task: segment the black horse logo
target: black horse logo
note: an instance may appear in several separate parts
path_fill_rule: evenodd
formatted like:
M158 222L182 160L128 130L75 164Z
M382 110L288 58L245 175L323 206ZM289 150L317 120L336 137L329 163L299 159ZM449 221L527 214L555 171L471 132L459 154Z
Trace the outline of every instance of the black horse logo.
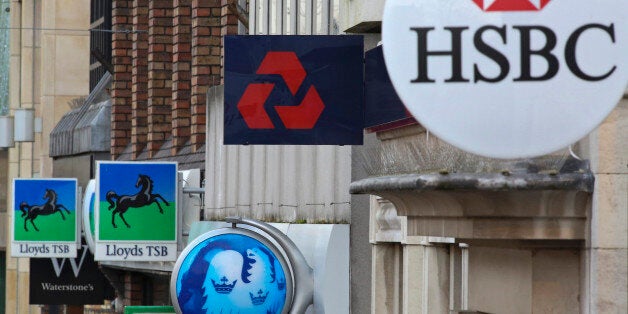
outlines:
M124 218L124 213L131 207L136 208L143 207L155 203L158 207L161 213L163 214L163 209L157 199L161 199L167 207L170 204L159 194L152 194L153 184L154 184L150 177L146 175L140 174L134 187L139 188L141 185L141 189L137 194L131 195L118 195L113 191L107 192L106 197L107 201L110 203L109 210L115 208L112 213L112 224L114 228L117 228L115 221L116 212L128 228L131 227Z
M22 212L21 217L25 217L24 222L24 227L25 231L28 231L27 224L29 220L36 231L40 231L34 223L35 218L40 215L50 215L59 212L63 220L65 220L65 217L61 209L64 209L70 215L70 211L62 204L57 204L57 194L54 190L50 189L46 189L43 199L47 199L46 203L42 205L29 205L25 202L21 202L19 208Z

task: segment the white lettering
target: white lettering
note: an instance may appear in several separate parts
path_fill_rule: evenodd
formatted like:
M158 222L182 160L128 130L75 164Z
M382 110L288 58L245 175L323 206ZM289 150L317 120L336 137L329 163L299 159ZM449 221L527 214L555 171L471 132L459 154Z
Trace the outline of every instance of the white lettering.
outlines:
M81 268L85 258L88 251L87 245L83 245L83 253L80 260L77 266L76 259L70 259L70 264L75 277L76 278L78 277ZM61 272L66 261L66 257L62 259L60 264L59 265L59 260L56 258L51 258L51 263L52 261L53 268L57 277L60 277L61 273Z

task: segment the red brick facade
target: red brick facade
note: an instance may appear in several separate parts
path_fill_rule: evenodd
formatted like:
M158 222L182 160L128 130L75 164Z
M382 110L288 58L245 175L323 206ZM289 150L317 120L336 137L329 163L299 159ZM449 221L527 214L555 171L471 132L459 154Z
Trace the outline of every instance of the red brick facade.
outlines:
M148 96L147 92L148 72L147 60L148 48L148 4L149 0L133 0L133 29L137 31L133 33L133 46L132 54L133 58L132 79L132 107L133 111L132 118L131 142L132 146L132 157L136 159L146 146L147 138L147 102Z
M191 111L192 113L191 142L193 149L197 149L205 143L205 130L204 126L206 122L205 96L209 86L219 85L220 81L220 0L192 0L192 64L191 81L192 85L191 92Z
M237 19L226 9L227 0L113 0L113 29L126 31L113 33L113 83L111 93L112 98L111 151L114 160L180 160L182 156L201 156L194 166L203 165L203 150L205 144L206 116L206 93L210 86L222 84L222 35L237 34ZM138 305L144 303L169 304L168 280L162 280L133 271L124 271L117 286L117 290L127 305Z
M171 116L172 106L171 102L172 90L172 39L173 29L172 25L173 13L172 0L151 0L149 3L149 13L148 22L149 26L148 41L148 106L147 115L148 128L147 145L149 158L154 157L164 143L170 136L172 131L171 120Z
M112 38L112 61L114 70L111 91L112 102L111 133L111 154L114 159L118 157L129 143L131 136L131 120L132 110L131 106L132 64L132 34L123 32L114 32ZM113 2L112 23L112 29L118 31L132 29L131 1L123 0L117 0Z
M222 84L222 37L227 34L237 34L237 19L227 8L227 0L113 0L113 28L131 31L127 33L113 33L113 54L114 78L112 90L112 157L117 160L123 154L128 154L126 159L141 160L159 157L163 159L164 149L168 150L168 155L174 157L186 148L193 153L204 147L206 125L206 92L210 86Z
M172 113L172 131L173 137L172 154L176 154L180 149L184 147L190 137L190 119L191 115L190 106L191 72L191 0L174 0L173 39L173 49L172 102L173 106Z

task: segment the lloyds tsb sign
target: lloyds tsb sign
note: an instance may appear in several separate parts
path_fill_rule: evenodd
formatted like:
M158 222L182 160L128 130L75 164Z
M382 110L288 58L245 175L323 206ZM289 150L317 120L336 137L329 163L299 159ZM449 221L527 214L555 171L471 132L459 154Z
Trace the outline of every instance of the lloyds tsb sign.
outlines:
M462 149L484 156L503 158L535 157L561 149L579 140L601 123L619 101L628 83L628 22L624 15L628 10L628 2L624 0L591 1L587 0L410 0L386 2L382 31L384 55L391 80L402 101L419 122L442 139Z

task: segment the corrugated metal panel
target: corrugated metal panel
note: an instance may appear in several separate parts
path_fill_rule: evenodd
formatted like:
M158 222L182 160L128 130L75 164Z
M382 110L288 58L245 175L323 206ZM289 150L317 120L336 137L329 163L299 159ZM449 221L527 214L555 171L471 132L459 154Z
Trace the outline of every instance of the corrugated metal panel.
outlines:
M110 100L107 90L111 82L111 75L107 72L87 98L82 106L71 111L65 114L53 129L50 135L50 145L49 149L51 157L67 156L83 152L94 151L108 151L110 148L108 141L103 145L99 143L103 140L94 141L94 139L103 136L109 137L109 131L105 134L95 134L99 132L105 132L107 127L103 126L103 123L109 125L109 116L103 116L104 112L100 110L108 110L106 105L100 103ZM74 135L77 128L82 129L78 131L79 136ZM89 144L80 142L89 141ZM101 120L93 120L98 117ZM95 130L89 130L94 126ZM88 139L82 137L89 136Z
M106 152L110 150L110 134L111 130L110 126L111 110L111 101L109 98L108 100L92 105L78 122L74 129L73 136L73 153L77 154L85 152Z
M208 219L218 219L232 215L240 215L268 221L292 222L296 221L346 223L350 216L350 195L348 191L351 173L351 146L223 146L223 87L216 87L208 92L208 116L206 172L206 193L205 212ZM339 0L249 0L249 34L292 34L307 35L338 34Z
M286 145L267 146L263 145L241 146L223 145L223 86L218 86L208 91L208 123L207 138L205 211L207 219L219 219L229 216L237 215L269 221L293 222L306 220L313 223L347 223L350 216L350 196L348 190L350 182L351 160L351 146L304 146Z
M315 35L338 34L339 30L338 24L340 0L249 0L249 34L280 34Z

